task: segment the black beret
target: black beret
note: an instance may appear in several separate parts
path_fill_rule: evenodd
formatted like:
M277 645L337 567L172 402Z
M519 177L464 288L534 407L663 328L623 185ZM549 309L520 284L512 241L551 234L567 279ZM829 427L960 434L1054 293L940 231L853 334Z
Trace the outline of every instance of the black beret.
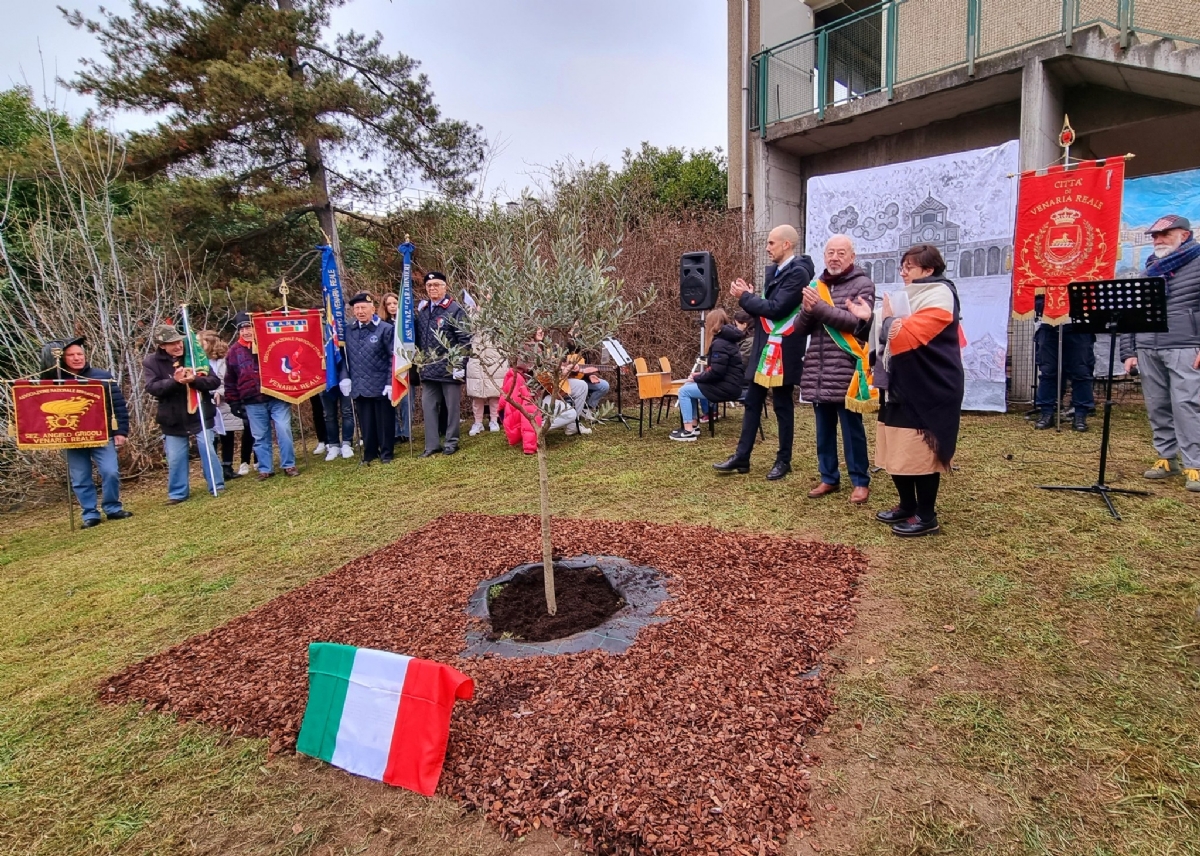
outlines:
M428 283L434 280L442 281L444 283L448 281L446 275L439 271L428 271L423 278L423 283Z
M348 302L348 305L353 306L359 303L368 302L375 302L371 294L364 291L360 291L353 295Z

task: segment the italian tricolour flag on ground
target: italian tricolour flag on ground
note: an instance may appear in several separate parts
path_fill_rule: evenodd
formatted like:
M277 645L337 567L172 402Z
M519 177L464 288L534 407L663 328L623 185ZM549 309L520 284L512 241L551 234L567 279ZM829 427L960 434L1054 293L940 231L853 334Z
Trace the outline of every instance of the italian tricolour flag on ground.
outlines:
M297 751L323 760L352 773L433 796L441 773L449 734L451 710L456 699L470 699L474 693L472 680L449 666L394 653L330 643L309 644L309 696L297 744Z

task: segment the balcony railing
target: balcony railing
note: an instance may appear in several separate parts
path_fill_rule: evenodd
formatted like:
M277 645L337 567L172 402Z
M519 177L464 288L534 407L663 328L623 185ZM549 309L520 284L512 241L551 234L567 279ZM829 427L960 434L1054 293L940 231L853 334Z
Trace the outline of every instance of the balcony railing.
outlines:
M1061 38L1070 47L1075 32L1097 24L1118 37L1125 48L1134 33L1200 44L1200 13L1193 11L1196 0L1040 0L1036 3L1011 0L887 0L751 57L749 128L765 137L767 126L780 121L813 114L823 119L828 108L883 91L890 100L897 85L963 66L973 76L977 61L1053 38Z

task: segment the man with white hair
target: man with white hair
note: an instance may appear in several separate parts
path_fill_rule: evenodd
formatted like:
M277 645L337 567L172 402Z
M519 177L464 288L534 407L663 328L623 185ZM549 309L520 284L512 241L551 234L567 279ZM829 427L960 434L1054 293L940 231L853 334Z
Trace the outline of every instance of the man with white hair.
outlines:
M1165 277L1167 285L1167 332L1128 334L1121 338L1121 355L1127 371L1138 369L1158 460L1145 474L1146 479L1166 479L1182 472L1187 490L1200 493L1200 245L1196 242L1187 218L1173 214L1159 218L1147 231L1154 244L1153 254L1146 266L1145 275ZM1182 469L1176 459L1177 454L1182 457Z
M866 301L870 305L874 305L876 286L864 270L855 264L855 248L850 236L839 234L829 238L824 250L825 269L812 287L804 289L798 336L810 336L801 383L801 398L814 407L817 459L821 482L806 494L813 500L840 490L838 450L838 427L840 422L846 467L852 487L850 503L863 505L869 498L869 460L862 414L872 406L867 383L869 369L865 363L866 347L852 335L860 320L845 308L848 302Z
M767 397L770 392L779 429L779 447L774 465L765 477L769 480L783 479L791 469L794 428L795 386L801 379L805 349L805 337L796 333L803 295L814 274L814 262L806 255L795 255L799 237L797 231L788 224L771 229L765 246L772 263L767 270L764 294L761 298L744 279L739 278L730 286L730 292L751 317L754 337L745 377L750 383L744 401L743 423L737 449L726 461L712 465L719 475L748 474L751 455Z

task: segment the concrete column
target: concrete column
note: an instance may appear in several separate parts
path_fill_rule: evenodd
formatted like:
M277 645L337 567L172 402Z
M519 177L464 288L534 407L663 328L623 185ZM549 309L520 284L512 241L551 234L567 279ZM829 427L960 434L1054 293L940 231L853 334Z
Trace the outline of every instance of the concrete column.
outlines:
M1064 116L1064 97L1062 85L1046 68L1041 59L1029 59L1023 69L1022 83L1020 129L1020 167L1022 171L1046 168L1062 158L1062 149L1057 142ZM1010 320L1008 354L1011 367L1011 383L1008 400L1016 402L1032 402L1035 371L1033 360L1033 347L1034 321Z
M752 146L754 168L755 231L763 236L775 225L790 224L800 230L802 225L803 184L799 159L771 144L757 139Z

